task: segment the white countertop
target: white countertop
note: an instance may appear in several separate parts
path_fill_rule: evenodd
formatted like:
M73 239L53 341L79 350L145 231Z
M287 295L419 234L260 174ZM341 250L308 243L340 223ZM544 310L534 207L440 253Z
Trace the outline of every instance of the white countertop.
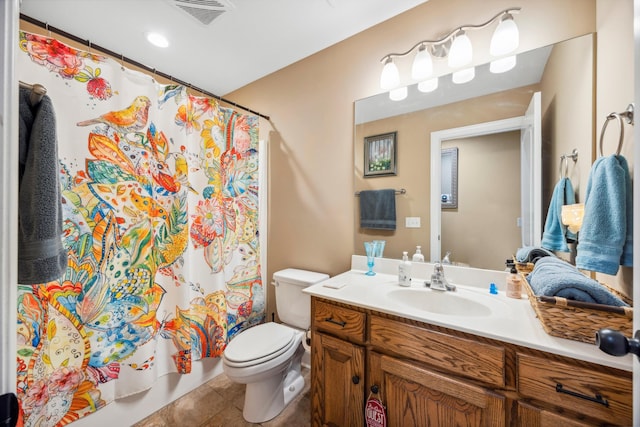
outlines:
M595 345L551 336L546 333L524 293L522 299L506 298L505 291L506 272L457 267L445 265L445 278L457 286L457 291L444 296L443 292L431 290L424 285L424 280L430 277L434 265L429 263L412 263L412 284L410 288L398 286L397 269L399 260L376 258L375 276L367 276L366 257L353 255L351 270L306 288L304 292L314 296L394 315L535 349L628 371L632 371L632 355L621 357L611 356L599 350ZM456 315L448 314L437 305L427 312L420 306L435 299L444 299L443 303L462 313ZM474 315L473 309L477 302L483 305L477 308L485 311L488 306L490 315ZM498 295L489 294L490 283L495 283L499 290ZM337 290L328 286L342 286ZM465 313L465 307L469 307L469 311Z

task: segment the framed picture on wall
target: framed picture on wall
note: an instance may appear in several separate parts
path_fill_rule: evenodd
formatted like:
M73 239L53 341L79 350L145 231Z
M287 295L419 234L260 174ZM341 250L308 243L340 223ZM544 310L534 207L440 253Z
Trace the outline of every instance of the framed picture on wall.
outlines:
M397 136L397 132L391 132L389 133L366 137L364 139L364 177L372 177L390 175L397 175L397 165L396 161L397 147L396 140Z

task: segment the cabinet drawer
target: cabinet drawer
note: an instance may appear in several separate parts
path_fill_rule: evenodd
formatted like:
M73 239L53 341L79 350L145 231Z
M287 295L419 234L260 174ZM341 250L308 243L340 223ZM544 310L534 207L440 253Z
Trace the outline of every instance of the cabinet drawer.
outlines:
M366 317L365 313L344 307L338 306L315 299L314 304L313 323L315 328L332 333L333 335L361 343L365 342Z
M617 425L631 425L632 419L632 389L631 376L621 377L556 361L549 360L522 354L517 354L517 385L519 393L524 396L536 399Z
M501 387L505 385L505 352L504 348L474 341L468 339L455 337L408 324L376 316L371 316L371 344L386 352L392 352L402 357L426 363L432 366L452 372L458 375L484 382L484 383Z

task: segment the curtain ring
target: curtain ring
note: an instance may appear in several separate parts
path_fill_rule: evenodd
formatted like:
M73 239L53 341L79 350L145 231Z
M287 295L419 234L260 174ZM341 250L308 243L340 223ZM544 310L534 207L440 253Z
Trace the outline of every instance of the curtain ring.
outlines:
M608 124L610 120L617 118L619 122L620 128L620 135L618 145L616 152L616 155L619 155L622 147L624 136L624 126L623 119L621 115L617 113L610 113L607 117L602 129L600 137L600 142L599 146L600 152L600 156L603 156L603 151L604 135Z

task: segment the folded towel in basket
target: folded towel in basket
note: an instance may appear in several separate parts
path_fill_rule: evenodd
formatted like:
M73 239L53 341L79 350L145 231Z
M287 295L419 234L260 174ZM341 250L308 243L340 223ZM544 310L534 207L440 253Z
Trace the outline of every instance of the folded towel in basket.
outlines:
M598 282L586 276L575 267L567 262L555 257L545 257L538 260L532 272L528 275L527 279L535 295L541 296L558 297L579 301L609 305L616 306L629 306L627 304Z
M384 189L382 190L369 190L360 192L360 226L363 228L392 230L396 230L395 189Z

